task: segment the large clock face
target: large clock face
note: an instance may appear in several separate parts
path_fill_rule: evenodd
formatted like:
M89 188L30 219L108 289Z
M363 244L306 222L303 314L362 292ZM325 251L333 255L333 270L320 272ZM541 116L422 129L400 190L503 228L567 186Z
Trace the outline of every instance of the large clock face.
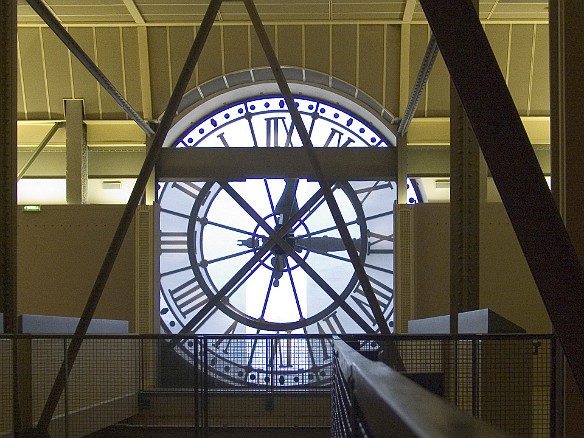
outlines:
M229 335L246 334L287 333L293 336L281 342L267 341L272 359L267 360L256 340L245 340L243 345L220 338L208 345L213 352L211 365L219 379L233 384L267 383L271 374L267 372L267 362L280 358L278 383L282 385L321 384L329 379L321 367L331 358L326 342L305 335L379 332L378 326L322 193L319 183L301 178L259 178L235 181L158 181L160 239L160 317L163 332ZM398 194L395 181L331 181L332 191L387 323L393 328L393 205ZM175 148L208 147L301 147L301 142L281 97L260 97L235 103L196 121L175 141ZM352 113L328 103L303 97L295 101L315 147L343 148L352 147L392 148L382 135ZM311 364L292 364L291 357L301 349ZM185 343L181 348L188 353L192 348ZM417 197L411 190L407 197ZM274 234L283 239L277 243Z

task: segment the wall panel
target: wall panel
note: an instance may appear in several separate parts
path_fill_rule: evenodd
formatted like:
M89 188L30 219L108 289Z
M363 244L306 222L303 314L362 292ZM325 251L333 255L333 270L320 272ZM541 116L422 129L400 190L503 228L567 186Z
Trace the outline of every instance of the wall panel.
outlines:
M122 56L120 32L120 28L95 28L97 63L100 69L121 94L123 96L125 95L124 76L124 70ZM100 94L102 113L102 117L106 119L115 119L119 117L120 113L119 106L106 90L101 87Z
M534 54L533 75L530 99L529 115L534 116L549 115L550 111L550 97L549 74L549 65L548 61L549 55L549 26L545 25L537 25L535 29L536 31L536 41Z
M222 58L223 57L221 41L221 29L218 27L214 27L210 31L198 64L198 79L200 84L212 79L223 75Z
M84 99L85 117L91 119L101 119L101 113L100 102L97 94L102 92L97 90L100 87L95 79L79 61L73 55L71 61L74 92L74 98ZM71 35L93 62L96 62L94 44L94 28L70 28L69 31Z
M248 26L228 26L223 29L224 47L225 68L226 72L233 72L248 69L249 63Z
M326 25L305 25L305 67L309 69L318 71L326 74L330 74L330 26Z
M41 45L41 39L40 28L31 28L19 29L19 42L22 70L22 81L24 85L24 90L27 100L27 111L29 118L46 118L48 111L48 105L44 83L45 77L44 73L43 56Z
M288 26L290 25L281 25L277 27L278 41L278 49L277 51L279 59L281 65L290 66L302 66L303 64L302 26L298 25Z
M163 113L169 100L170 94L168 53L167 38L167 29L163 27L155 27L153 28L148 28L148 39L151 85L153 117L158 117Z
M512 29L510 53L509 79L508 84L514 101L521 115L527 113L531 64L531 59L533 40L533 25L514 25Z
M357 72L357 25L334 25L332 28L332 70L331 74L335 77L351 84L356 84Z
M141 75L139 51L137 30L133 28L123 28L122 33L124 70L126 77L126 93L125 97L128 102L139 114L143 115L142 98Z
M395 25L388 25L386 28L386 51L385 55L386 59L385 68L385 75L384 106L393 114L399 116L400 80L400 68L401 26Z
M71 81L71 72L69 62L68 50L65 46L49 28L42 28L43 44L45 52L45 60L50 108L50 119L64 119L64 107L63 100L72 97L73 93Z
M359 82L358 87L379 102L382 102L383 98L384 52L383 53L384 41L384 27L381 25L363 25L359 27L359 62L357 66L359 73ZM373 51L369 49L373 46L382 49Z
M531 333L550 333L551 324L516 237L502 204L498 203L486 203L481 213L480 268L480 308L489 308L522 327ZM449 314L449 273L450 269L449 250L450 245L449 236L449 204L417 204L414 209L415 215L414 247L415 261L415 318L422 318Z
M18 212L18 257L19 313L59 316L79 317L84 307L123 211L124 205L86 205L80 206L65 205L61 206L43 206L40 212L30 213ZM134 307L134 233L132 225L125 240L95 315L98 318L121 319L130 321L130 331L133 331Z

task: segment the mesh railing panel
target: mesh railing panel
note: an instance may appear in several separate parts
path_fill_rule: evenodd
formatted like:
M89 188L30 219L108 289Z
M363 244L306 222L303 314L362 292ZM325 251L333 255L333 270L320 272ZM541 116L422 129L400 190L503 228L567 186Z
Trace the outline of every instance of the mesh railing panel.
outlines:
M0 410L0 436L8 436L13 430L13 343L12 339L0 339L0 406L3 406Z
M202 431L215 431L225 428L259 428L282 427L327 429L331 424L331 396L333 405L333 430L341 430L336 436L342 436L350 420L349 413L355 404L334 374L331 337L299 337L293 336L235 336L166 337L160 336L88 336L84 342L48 430L54 436L81 436L119 422L130 425L198 428ZM391 341L399 351L409 377L430 387L460 408L514 435L534 437L549 436L554 420L553 338L528 336L461 336L455 338L448 336L391 336ZM21 337L17 338L19 357L19 376L29 383L20 397L24 402L24 424L36 425L71 339L66 336ZM3 337L0 341L0 401L3 407L0 419L0 435L13 429L12 397L14 383L12 379L13 338ZM347 341L370 359L383 360L388 349L382 336L349 337ZM336 424L345 417L344 426Z
M554 422L553 412L554 380L552 365L553 359L552 337L487 335L466 336L462 335L456 338L449 336L393 336L390 341L398 348L408 376L455 404L460 410L477 417L512 435L527 437L548 437L552 434ZM347 342L368 358L383 360L383 351L387 350L386 341L380 337L349 336Z
M204 399L209 428L220 427L329 427L330 415L331 348L330 339L318 339L294 337L288 338L270 337L266 338L237 338L233 339L217 338L207 338L203 340L202 350L207 352L203 375L206 376Z

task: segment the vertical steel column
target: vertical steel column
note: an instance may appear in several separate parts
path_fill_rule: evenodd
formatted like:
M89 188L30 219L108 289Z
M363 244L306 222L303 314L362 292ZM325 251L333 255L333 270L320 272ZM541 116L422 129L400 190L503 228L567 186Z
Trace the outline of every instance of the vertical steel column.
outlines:
M397 173L398 171L397 180L397 204L407 204L407 177L408 153L407 134L403 133L403 134L398 133L397 138L397 154L398 166Z
M479 308L479 248L481 195L480 188L480 149L465 112L455 87L451 83L450 102L450 333L454 334L458 333L458 313ZM478 0L470 0L474 6L478 10Z
M584 77L581 72L584 67L583 39L581 30L584 25L584 11L579 3L560 0L551 0L549 4L550 42L550 89L551 165L552 191L581 264L584 260L584 212L582 208L584 201L584 185L582 181L582 170L584 166L584 151L582 147L582 111L584 99ZM556 369L558 373L557 402L558 418L555 423L557 436L577 436L581 429L580 420L584 414L584 403L574 384L570 374L578 372L575 368L584 368L584 363L570 363L570 367L565 366L562 349L558 347Z
M62 364L46 402L37 424L37 434L46 434L47 430L64 388L68 371L72 368L109 277L128 230L132 221L158 157L159 153L190 79L223 0L213 0L209 5L176 84L159 126L130 196L97 277L68 349L67 355Z
M17 333L17 197L16 192L17 170L17 138L16 134L17 118L17 68L16 45L17 35L16 12L16 0L0 2L0 70L0 179L0 221L1 225L0 238L0 312L4 313L4 332L9 333Z
M66 145L66 196L67 204L87 204L88 200L88 147L87 142L86 127L84 123L84 114L83 101L80 99L66 99L64 102L65 107Z
M508 89L474 7L468 0L420 0L429 23L437 39L441 52L469 119L529 266L581 392L584 392L584 319L581 314L584 307L584 275L574 247L562 220ZM575 14L582 13L574 4ZM581 70L576 70L573 74L581 76Z

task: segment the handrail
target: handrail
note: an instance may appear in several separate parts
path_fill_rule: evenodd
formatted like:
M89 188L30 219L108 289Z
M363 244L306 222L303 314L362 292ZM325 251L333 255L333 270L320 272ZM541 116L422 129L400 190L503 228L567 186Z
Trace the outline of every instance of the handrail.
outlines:
M373 437L391 436L429 438L467 438L471 437L482 438L498 438L510 436L477 419L458 410L454 406L423 388L381 362L374 362L364 357L340 339L334 339L334 345L336 358L344 380L350 384L351 391L367 423L367 426Z

